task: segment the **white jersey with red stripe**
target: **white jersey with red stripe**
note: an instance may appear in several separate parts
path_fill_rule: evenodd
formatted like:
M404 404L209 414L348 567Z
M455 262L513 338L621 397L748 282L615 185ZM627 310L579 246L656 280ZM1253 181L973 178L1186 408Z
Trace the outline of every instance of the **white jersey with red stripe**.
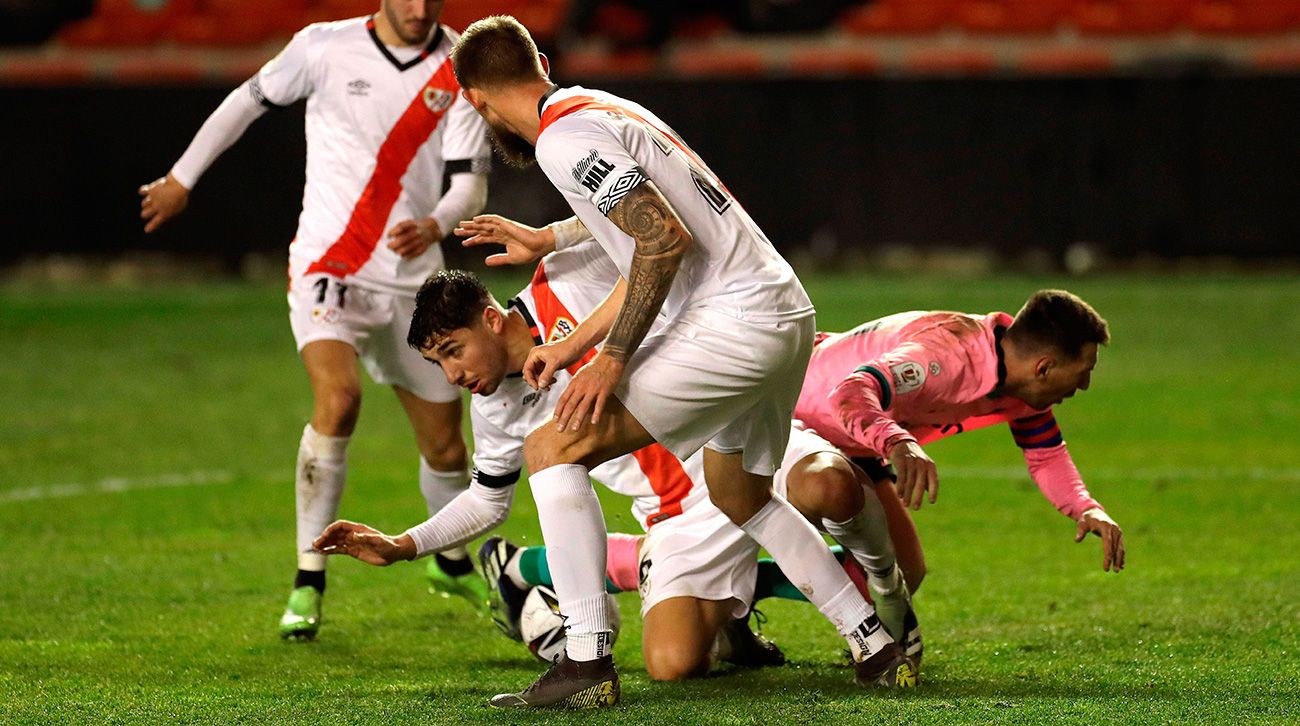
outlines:
M310 25L297 33L287 46L250 81L251 92L263 105L282 106L306 98L306 182L296 238L290 247L291 268L302 274L326 273L359 286L412 296L427 275L442 266L442 252L436 244L420 257L405 260L387 247L386 233L397 222L429 216L441 196L445 171L487 171L491 153L482 117L462 98L451 67L450 52L458 33L439 25L425 48L388 48L379 38L369 17Z
M781 257L767 237L716 176L667 124L641 105L602 91L574 87L554 90L542 100L540 129L535 148L539 165L626 278L629 274L636 243L606 216L630 190L647 179L653 182L691 232L695 242L686 253L662 309L671 320L685 310L702 307L759 324L811 317L814 307L789 264Z
M541 261L532 280L509 305L525 318L537 343L563 338L603 300L618 279L618 271L598 245L588 242L550 254ZM491 395L472 397L471 409L474 443L474 477L487 486L501 486L516 481L524 463L524 438L534 429L546 422L580 362L569 370L561 371L549 390L535 391L518 375L507 377ZM591 472L592 477L612 490L633 498L632 511L638 522L647 529L701 503L710 506L704 482L702 451L683 462L657 444L597 466Z

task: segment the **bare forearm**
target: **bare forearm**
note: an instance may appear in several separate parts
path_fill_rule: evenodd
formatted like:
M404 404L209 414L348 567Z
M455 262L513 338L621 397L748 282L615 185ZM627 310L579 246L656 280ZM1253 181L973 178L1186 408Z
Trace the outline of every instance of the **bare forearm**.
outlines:
M645 337L667 296L683 257L693 242L693 238L666 200L651 183L647 180L629 192L610 212L610 219L634 239L636 245L623 302L606 338L602 353L625 363Z

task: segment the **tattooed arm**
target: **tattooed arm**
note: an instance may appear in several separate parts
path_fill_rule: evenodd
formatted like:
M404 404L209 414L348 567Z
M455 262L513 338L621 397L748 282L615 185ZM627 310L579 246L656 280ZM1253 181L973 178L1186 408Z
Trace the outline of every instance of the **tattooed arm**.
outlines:
M629 191L609 212L608 218L635 240L635 249L623 299L600 353L575 376L557 403L554 418L558 428L578 429L589 416L592 424L598 421L608 398L621 378L626 363L645 337L667 296L683 257L694 241L685 225L651 180L645 180Z

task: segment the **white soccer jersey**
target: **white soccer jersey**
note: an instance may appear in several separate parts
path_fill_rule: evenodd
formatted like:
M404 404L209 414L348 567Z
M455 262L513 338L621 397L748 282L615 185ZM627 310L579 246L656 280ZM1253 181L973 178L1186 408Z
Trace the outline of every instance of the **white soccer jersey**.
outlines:
M812 305L789 264L780 256L758 226L701 159L662 120L638 104L601 91L575 87L555 90L542 101L540 130L536 146L539 165L625 276L629 275L635 242L607 218L610 209L647 177L669 201L696 241L686 254L662 309L669 318L676 318L681 310L702 305L738 318L759 323L802 318L813 314Z
M549 390L535 391L518 375L508 377L490 396L473 396L471 406L474 446L474 476L479 483L497 488L516 482L524 463L524 437L550 417L556 403L583 360L561 373ZM604 299L618 279L618 272L601 247L590 241L547 256L539 265L531 282L509 305L526 319L538 344L563 338ZM592 470L591 476L612 490L633 498L633 515L646 529L709 499L704 483L702 452L683 462L657 444L605 463Z
M306 120L307 158L303 205L296 238L290 247L291 268L302 274L326 273L364 287L411 295L429 274L442 265L442 252L436 244L420 257L406 260L387 248L386 232L399 221L428 217L442 194L444 171L487 171L491 153L482 117L461 97L449 55L458 34L440 25L423 51L413 55L413 49L389 48L379 38L369 17L310 25L297 33L279 55L267 63L247 86L263 105L282 106L307 97Z

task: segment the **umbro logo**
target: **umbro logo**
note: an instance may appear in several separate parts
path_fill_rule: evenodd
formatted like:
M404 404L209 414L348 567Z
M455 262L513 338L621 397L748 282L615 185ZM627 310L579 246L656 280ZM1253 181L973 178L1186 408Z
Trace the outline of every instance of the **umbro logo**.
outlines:
M367 96L371 85L369 82L363 79L357 79L348 83L348 94L356 96Z
M535 391L529 393L524 396L520 404L525 407L530 407L535 405L540 399L543 394L539 391Z

